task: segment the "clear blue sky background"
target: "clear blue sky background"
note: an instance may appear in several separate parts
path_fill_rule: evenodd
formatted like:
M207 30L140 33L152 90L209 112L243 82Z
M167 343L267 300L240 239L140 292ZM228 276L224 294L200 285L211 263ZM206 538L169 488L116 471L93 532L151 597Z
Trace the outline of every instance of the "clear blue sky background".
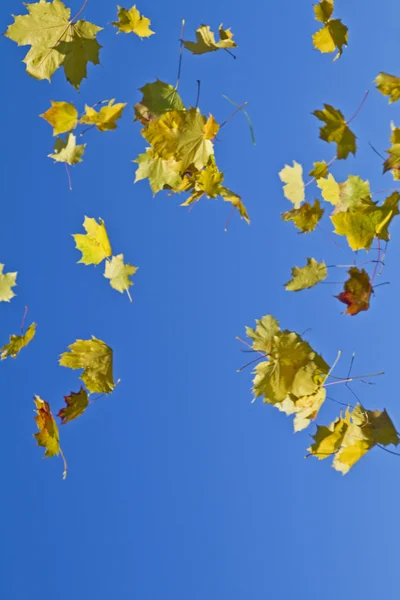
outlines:
M235 373L248 359L234 338L256 319L270 312L287 328L307 333L307 339L331 364L340 348L345 352L336 374L345 376L352 352L356 351L355 375L386 369L376 386L359 385L354 388L368 408L388 408L399 428L397 332L398 328L400 223L394 222L384 277L391 285L378 288L370 311L353 318L342 316L343 305L333 298L341 286L324 286L292 295L281 286L290 276L290 267L311 256L335 265L352 260L344 239L331 235L329 219L311 236L298 236L293 226L282 222L279 214L291 207L283 197L277 171L295 158L309 171L314 160L331 159L334 149L318 139L318 123L310 113L327 101L351 117L368 87L372 93L352 127L358 137L358 157L334 166L338 180L352 172L370 180L373 191L393 187L391 175L381 176L381 161L368 146L369 139L381 152L388 147L390 119L400 123L399 109L375 92L372 82L380 70L398 74L398 2L337 2L337 15L350 27L350 46L337 63L313 50L310 35L316 30L311 3L211 0L138 3L157 34L146 41L119 34L109 25L101 35L101 66L91 68L79 94L66 82L61 69L50 84L29 78L21 62L26 50L3 38L1 71L2 157L0 182L3 212L0 224L1 262L18 274L17 298L1 306L0 343L18 331L25 304L29 305L28 323L38 322L37 339L16 359L1 363L2 391L1 463L2 467L0 597L5 600L38 599L51 595L59 600L192 600L335 599L397 600L399 592L398 545L399 459L375 449L344 478L326 463L304 458L313 428L293 436L291 419L262 403L251 404L251 371ZM224 52L198 57L185 53L180 90L186 104L195 103L197 78L201 80L200 108L222 122L233 109L221 95L248 102L258 141L253 148L244 115L239 115L222 130L215 154L228 186L242 195L252 219L250 228L235 215L226 234L223 230L230 208L221 201L202 200L190 214L162 192L153 199L147 181L135 184L132 160L146 147L130 107L141 98L137 88L156 78L176 83L181 17L187 20L186 37L190 39L201 22L231 27L239 45L236 62ZM61 459L42 459L43 451L35 446L32 395L39 394L58 411L66 394L79 388L78 374L58 366L58 355L77 338L87 339L93 334L107 342L115 351L115 376L122 381L112 396L99 400L82 418L61 428L62 446L69 462L69 478L63 482ZM115 133L87 132L85 162L72 169L73 191L69 191L64 167L46 158L53 146L51 127L37 116L49 107L50 99L76 102L79 107L112 97L129 105ZM84 215L104 218L115 250L138 267L132 302L111 289L99 268L80 266L71 234L80 232ZM114 1L89 2L84 17L102 26L116 18ZM20 1L10 0L0 5L2 30L24 9ZM326 402L319 421L329 423L341 407ZM354 399L343 386L334 386L331 395L343 403ZM345 281L345 271L335 270L332 281ZM81 2L71 1L75 13Z

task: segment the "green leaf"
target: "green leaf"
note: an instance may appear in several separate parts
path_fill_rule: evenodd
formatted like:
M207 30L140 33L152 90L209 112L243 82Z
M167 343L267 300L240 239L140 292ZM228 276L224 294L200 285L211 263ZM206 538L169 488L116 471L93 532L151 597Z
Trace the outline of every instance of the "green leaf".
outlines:
M134 106L135 112L135 118L145 124L155 119L165 113L171 111L184 111L185 107L175 87L167 83L160 81L158 78L155 82L147 84L138 90L144 94L141 101Z
M140 154L135 161L139 166L136 171L135 178L135 183L144 179L149 179L150 186L154 195L167 186L173 189L177 189L182 182L182 178L180 174L181 164L172 158L164 159L156 155L152 148L147 148L145 153Z
M112 288L122 293L126 291L131 302L133 302L129 292L129 287L133 285L133 282L129 280L129 277L135 274L138 268L129 264L124 264L124 258L123 254L118 254L120 255L114 256L110 261L106 261L104 277L110 280L110 284Z
M111 24L118 28L118 33L122 32L127 33L134 33L142 38L151 36L155 33L150 28L150 20L142 15L141 16L135 5L129 9L122 8L118 6L118 21Z
M17 272L9 273L2 273L5 265L0 263L0 301L4 301L8 302L16 295L12 290L16 285Z
M180 134L177 139L177 151L182 162L182 171L193 165L200 170L206 165L210 156L214 154L214 149L212 141L218 131L219 128L211 114L208 120L203 116L198 108L190 108L186 115L182 132Z
M73 369L84 369L83 373L80 377L85 384L90 393L111 393L115 387L113 376L113 350L102 341L93 336L91 340L77 340L68 347L69 351L64 353L60 356L59 365Z
M27 72L32 76L40 80L46 79L50 81L51 77L58 68L63 65L66 79L78 89L82 80L87 76L87 63L99 64L99 51L101 47L95 37L102 28L82 20L71 22L71 12L61 0L54 0L50 2L42 0L38 2L25 5L29 14L14 17L14 23L8 27L5 36L21 45L30 45L31 47L24 59Z
M324 109L314 111L313 114L320 120L326 124L320 128L320 138L327 142L334 142L337 146L337 159L346 159L350 153L355 155L356 151L356 138L355 136L348 126L341 111L328 104L324 104Z
M310 171L309 176L312 177L317 180L321 178L325 178L328 176L329 170L328 164L324 161L320 161L322 162L314 162L314 168Z
M293 161L293 168L287 165L279 172L279 176L282 182L286 184L283 188L284 196L293 203L295 208L298 209L305 198L305 188L302 174L303 174L302 166L295 161Z
M330 173L327 179L321 179L317 181L317 185L322 191L322 195L325 201L329 202L335 206L334 214L356 207L361 201L370 199L371 194L369 181L362 180L359 176L350 175L346 181L342 183L338 183Z
M196 31L196 42L186 41L182 41L185 48L195 54L202 54L219 50L220 49L229 49L237 47L236 43L233 40L233 35L229 29L224 30L221 24L219 28L219 36L220 40L216 43L214 34L208 25L201 25Z
M400 98L400 78L383 72L381 71L375 80L377 89L380 91L383 96L389 96L389 104L398 101Z
M32 323L24 334L18 335L11 334L10 338L9 343L4 345L0 350L1 354L0 356L1 360L3 360L10 356L13 358L16 358L20 351L30 343L34 337L36 332L36 324Z
M78 145L76 143L76 137L73 133L68 133L67 139L65 141L61 138L57 138L54 147L54 153L47 156L58 162L68 163L66 164L73 165L82 162L82 157L85 150L86 144Z
M71 392L69 396L65 396L64 399L67 406L60 410L57 416L61 419L61 424L65 424L77 418L83 414L88 406L89 406L88 395L85 389L82 386L79 393Z
M296 227L300 230L299 233L307 233L315 230L324 213L324 209L322 209L319 201L317 198L312 206L307 201L298 209L293 208L293 209L282 214L282 219L286 222L293 221Z
M78 121L78 112L73 104L66 102L57 102L51 101L51 107L44 113L39 116L45 119L53 128L53 136L69 132L76 128Z
M311 288L321 281L325 280L328 274L325 262L318 263L314 258L307 258L307 265L301 268L297 267L292 267L292 279L287 283L285 285L287 291L298 291Z
M112 255L112 251L106 228L103 220L99 217L99 223L97 223L96 219L85 216L83 226L87 234L72 234L75 241L76 247L82 254L81 259L77 262L87 265L93 264L96 265L100 263L106 258Z
M370 199L360 201L357 205L345 212L340 212L332 216L331 219L335 227L335 233L346 236L349 244L353 251L364 249L369 250L375 236L384 241L389 241L389 235L388 228L393 218L399 214L398 204L400 199L400 194L395 192L385 199L383 206L379 206Z

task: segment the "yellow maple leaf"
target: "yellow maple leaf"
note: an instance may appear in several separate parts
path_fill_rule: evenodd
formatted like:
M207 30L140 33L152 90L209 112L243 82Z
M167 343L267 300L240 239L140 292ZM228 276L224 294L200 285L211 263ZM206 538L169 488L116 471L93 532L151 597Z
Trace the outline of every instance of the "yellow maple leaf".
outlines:
M98 112L94 108L87 105L85 107L85 115L82 116L79 122L82 124L94 125L101 131L114 130L117 126L116 121L121 118L124 109L127 103L120 103L114 104L115 98L109 101L107 106L103 106Z
M155 33L150 28L150 19L147 18L140 14L139 10L138 10L135 5L129 9L126 9L118 6L118 22L112 22L112 25L118 28L118 33L122 32L127 33L134 33L142 38L151 36Z
M305 198L305 188L302 174L303 174L302 166L295 161L293 161L293 167L286 165L279 173L280 180L285 184L283 188L284 196L293 203L296 209L300 208L301 205Z
M78 121L78 112L73 104L66 102L51 101L51 107L44 113L39 116L45 119L53 128L53 136L69 132L76 128Z
M72 234L76 244L76 248L82 252L82 257L78 262L87 265L94 264L96 265L100 263L106 258L112 255L112 251L105 225L103 220L99 218L99 223L93 218L85 217L83 226L86 231L86 234Z

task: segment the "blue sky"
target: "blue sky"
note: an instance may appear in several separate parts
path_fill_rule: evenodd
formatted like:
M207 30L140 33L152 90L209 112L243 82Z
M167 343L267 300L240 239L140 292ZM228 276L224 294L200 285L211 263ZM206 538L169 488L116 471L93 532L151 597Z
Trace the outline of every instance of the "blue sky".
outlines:
M382 176L381 160L370 150L369 141L382 152L389 146L390 120L400 122L398 109L375 91L372 81L381 70L398 75L398 5L392 0L383 3L337 2L337 14L350 28L350 45L337 63L313 50L310 35L316 30L311 3L209 0L198 3L154 0L137 6L150 19L156 35L142 42L134 36L117 35L110 25L100 34L101 66L91 67L78 95L58 71L50 84L29 78L21 61L27 49L2 38L1 97L3 159L0 182L4 213L0 222L1 260L9 271L18 271L17 297L1 306L0 340L18 332L25 305L29 305L28 322L38 322L37 338L17 359L2 362L2 541L0 595L5 600L38 599L51 594L59 600L76 599L200 600L323 599L397 599L400 580L397 566L398 458L375 449L344 478L326 463L303 458L310 441L309 430L293 435L291 420L270 407L251 403L251 370L235 373L248 358L234 339L263 315L271 312L285 328L302 332L330 364L340 348L344 352L336 374L345 376L352 352L356 352L354 374L386 370L375 386L358 385L355 389L368 409L387 407L399 429L397 334L396 312L400 294L398 267L400 224L394 221L383 280L392 284L377 289L370 311L353 318L342 316L343 306L332 297L341 286L322 286L294 295L283 290L292 268L310 255L331 265L353 260L344 239L330 234L329 220L311 236L298 236L293 226L282 222L279 214L289 208L276 173L294 158L309 171L314 160L331 159L334 149L318 139L318 124L311 112L329 102L351 117L368 88L370 97L352 126L358 138L357 158L335 164L334 173L339 180L351 173L370 179L372 191L394 187L390 174ZM249 227L236 216L223 232L229 209L222 201L203 200L189 213L163 192L153 198L146 181L134 185L134 158L146 147L130 109L140 98L137 88L157 78L175 84L178 63L180 22L185 17L188 40L201 23L231 27L239 46L236 61L223 52L197 57L184 53L180 92L185 104L196 103L196 80L201 79L200 108L222 122L233 109L222 93L241 103L247 99L258 142L254 148L244 116L238 115L221 132L215 155L229 187L242 195L253 223ZM93 334L114 348L116 378L122 379L114 394L97 402L82 418L61 428L62 446L69 463L69 478L63 482L61 459L42 459L43 450L35 447L32 395L39 394L58 411L66 394L79 388L77 373L58 367L58 355L77 338L87 339ZM85 162L72 169L73 191L69 192L64 167L46 158L52 147L51 129L39 116L53 100L73 101L80 108L111 96L129 105L115 133L87 132ZM132 301L112 290L98 268L81 265L70 234L80 232L84 215L104 218L114 248L138 267ZM116 18L115 2L88 2L84 17L102 26ZM0 5L2 30L24 9L19 1L11 0ZM338 405L326 403L319 421L327 423L338 413ZM335 386L334 398L344 403L354 400L343 386ZM338 269L334 280L345 281L345 273ZM71 1L75 13L81 2Z

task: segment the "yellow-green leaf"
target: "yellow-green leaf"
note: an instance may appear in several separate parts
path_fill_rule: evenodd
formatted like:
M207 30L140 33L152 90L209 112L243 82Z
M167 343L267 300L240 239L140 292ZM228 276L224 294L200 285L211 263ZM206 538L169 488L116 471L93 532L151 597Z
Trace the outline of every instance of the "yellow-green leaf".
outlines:
M129 9L122 8L118 6L118 22L112 22L112 25L118 28L118 33L122 32L127 33L134 33L142 38L151 36L155 33L150 28L150 20L142 15L140 13L136 7L135 5Z
M12 334L10 337L9 343L4 345L0 350L1 354L0 358L3 360L10 356L14 359L18 355L22 348L26 347L30 343L34 337L36 332L36 324L32 323L28 328L25 333L20 335L16 335Z
M203 116L198 108L190 108L186 115L182 132L179 132L177 143L177 149L182 165L182 170L187 169L190 165L194 165L197 169L201 170L207 163L210 156L214 154L214 148L211 139L213 137L212 132L217 132L219 127L211 115L208 120Z
M152 148L147 148L145 153L140 154L134 162L138 163L138 167L135 174L135 183L144 179L149 179L150 186L154 195L165 187L175 189L179 187L183 179L180 174L181 164L172 158L164 159L156 155Z
M53 136L69 132L76 128L78 121L78 112L73 104L66 102L61 102L51 101L51 107L44 113L40 115L43 118L53 127Z
M383 72L381 72L375 79L377 89L385 96L389 96L389 103L397 102L400 98L400 78Z
M61 424L65 424L77 418L82 415L85 411L89 404L88 395L85 389L81 387L80 391L76 393L72 391L69 396L65 396L64 399L67 406L60 410L57 416L61 419Z
M72 234L75 241L76 247L82 254L81 258L78 262L87 265L93 264L96 265L100 263L106 258L112 255L112 251L104 221L99 217L99 223L97 223L96 219L85 216L83 226L87 234Z
M131 302L133 302L129 292L129 287L133 285L133 281L130 281L129 277L135 274L138 268L129 264L124 264L124 258L123 254L118 254L120 255L114 256L110 261L106 261L104 277L110 280L110 284L112 288L122 293L126 291Z
M73 133L68 133L67 139L57 138L54 147L54 153L47 156L58 162L68 163L66 164L73 165L82 162L82 157L85 150L86 144L76 145L76 137Z
M88 390L92 393L108 393L112 392L115 386L113 375L113 350L102 341L93 336L91 340L77 340L68 347L69 351L64 353L60 356L59 365L73 369L84 369L83 373L80 377L85 384Z
M353 208L362 200L368 200L371 194L369 181L364 181L358 176L349 175L348 179L342 183L338 183L330 173L327 179L320 179L316 182L322 191L322 195L325 201L329 202L335 206L334 214Z
M0 301L4 301L9 302L15 295L12 289L16 284L17 272L7 273L3 273L4 267L5 265L0 263Z
M120 103L114 104L114 99L109 101L107 106L104 106L98 111L87 105L85 107L85 115L83 115L79 122L82 124L94 125L101 131L115 130L117 126L116 121L121 118L124 109L127 103Z
M329 170L328 164L324 161L319 161L321 162L314 162L314 168L310 171L309 176L312 177L317 180L321 178L325 178L328 176Z
M326 124L320 128L320 138L325 141L336 143L337 149L337 159L346 159L350 152L355 155L356 151L356 137L348 126L341 111L328 104L324 104L324 109L314 111L313 115Z
M303 178L303 171L302 166L295 161L293 161L293 167L286 165L279 173L280 180L285 184L283 188L284 196L293 203L295 208L298 209L305 198L305 188Z
M368 273L363 269L359 269L356 267L352 267L347 273L351 276L344 284L344 291L335 297L347 305L346 314L355 315L362 311L368 310L370 305L370 299L373 289Z
M321 281L325 280L328 274L325 262L318 263L314 258L307 258L307 265L301 268L297 267L292 267L292 279L287 283L285 285L287 291L298 291L311 288Z
M214 34L208 25L201 25L196 31L196 42L187 41L183 41L184 47L194 54L202 54L215 51L221 49L229 49L237 47L236 43L233 40L233 35L229 29L224 30L221 24L219 28L219 41L216 42Z
M296 227L300 230L298 233L307 233L314 230L324 214L324 209L322 209L319 201L317 198L312 206L307 202L303 203L299 209L293 209L282 214L282 219L287 222L289 221L293 221Z
M157 79L155 82L144 85L140 90L143 95L142 100L135 105L135 118L145 124L157 118L166 112L173 111L184 111L185 107L175 87Z
M332 19L327 22L325 26L318 31L313 36L313 41L314 47L322 53L333 53L337 48L338 52L334 59L335 61L343 54L343 46L348 46L348 28L342 23L340 19Z
M322 0L318 4L313 5L316 20L321 21L319 22L327 23L331 17L333 13L334 7L334 0Z
M310 422L316 418L322 405L326 398L326 389L322 386L313 394L297 398L292 395L287 398L282 402L275 405L279 410L289 416L294 414L294 419L293 424L295 433L303 430L309 426Z
M37 445L45 448L46 450L44 456L47 457L51 457L60 454L59 433L58 428L55 420L51 412L49 404L38 396L35 396L34 399L36 410L35 422L39 430L34 436L37 441Z

